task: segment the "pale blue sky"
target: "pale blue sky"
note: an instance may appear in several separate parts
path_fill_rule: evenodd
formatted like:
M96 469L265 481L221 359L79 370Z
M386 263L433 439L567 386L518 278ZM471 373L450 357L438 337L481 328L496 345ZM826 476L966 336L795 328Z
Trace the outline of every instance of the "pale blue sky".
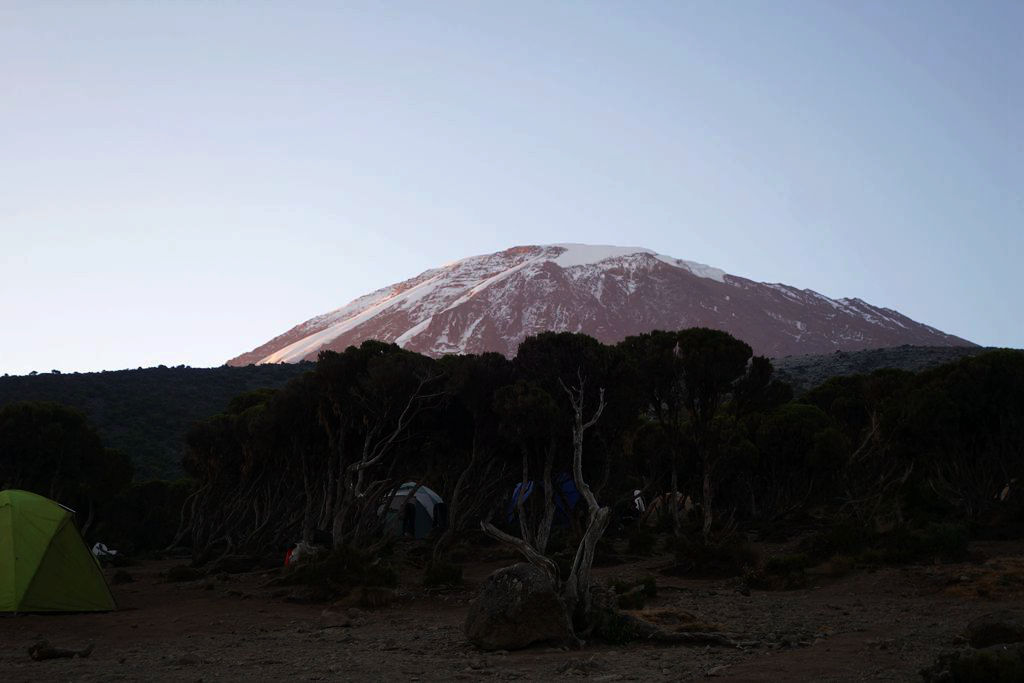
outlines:
M832 2L732 1L682 2L123 2L0 2L0 372L112 369L160 364L217 365L302 321L372 290L459 257L530 243L579 242L643 246L750 278L811 288L833 297L856 296L982 344L1024 347L1024 2Z

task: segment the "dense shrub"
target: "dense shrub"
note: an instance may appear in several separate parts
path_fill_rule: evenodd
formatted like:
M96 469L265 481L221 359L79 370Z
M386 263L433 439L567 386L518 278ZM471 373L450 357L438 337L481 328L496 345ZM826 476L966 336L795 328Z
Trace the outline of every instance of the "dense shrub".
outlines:
M804 587L807 583L807 576L805 571L812 562L806 554L797 553L770 557L760 565L748 566L743 571L743 581L748 587L766 590L791 590Z
M960 523L930 523L918 528L903 525L885 533L879 533L864 529L849 521L842 521L835 524L805 542L803 546L805 557L821 560L837 557L847 557L852 563L867 564L902 564L933 561L958 561L968 557L969 527Z
M618 605L621 609L635 610L643 608L648 600L656 597L657 593L656 579L652 576L647 576L642 578L629 580L625 579L616 579L611 582L611 588L617 597Z
M379 557L372 557L348 546L335 549L323 559L300 564L288 568L280 583L287 585L303 585L312 587L341 596L358 587L395 587L398 582L398 576L391 564Z
M967 555L969 538L967 525L952 523L939 524L933 523L920 530L901 528L881 538L880 543L886 561L892 563L907 563L938 560L955 561L964 559Z

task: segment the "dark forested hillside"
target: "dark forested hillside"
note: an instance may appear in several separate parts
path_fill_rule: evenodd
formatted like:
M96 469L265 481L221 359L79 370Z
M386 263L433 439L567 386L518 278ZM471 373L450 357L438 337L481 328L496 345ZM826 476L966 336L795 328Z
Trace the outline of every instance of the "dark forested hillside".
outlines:
M296 376L313 367L311 363L238 367L196 368L181 366L84 373L0 377L0 406L17 401L51 401L75 407L83 411L99 433L107 447L118 449L130 457L135 467L135 480L140 481L156 478L176 478L180 476L185 433L194 422L224 411L233 396L256 389L280 387Z
M917 372L966 357L977 355L991 349L976 346L968 347L902 346L850 352L838 351L828 354L795 355L772 359L776 377L792 386L795 393L801 394L822 384L832 377L859 374L867 374L882 369L895 369Z

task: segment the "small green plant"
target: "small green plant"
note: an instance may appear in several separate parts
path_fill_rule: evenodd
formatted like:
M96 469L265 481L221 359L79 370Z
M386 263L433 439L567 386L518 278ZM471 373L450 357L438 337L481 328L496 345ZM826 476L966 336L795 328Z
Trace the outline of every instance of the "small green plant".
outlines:
M636 610L643 609L646 603L646 601L642 593L628 593L619 597L619 606L621 609L632 610Z
M595 630L595 634L607 643L614 645L621 645L633 641L636 637L636 629L633 621L621 614L612 610L602 610L597 620L598 626Z
M629 580L617 579L612 581L611 586L617 597L618 605L621 609L634 610L643 608L648 600L657 595L657 587L655 578L650 576L639 579Z

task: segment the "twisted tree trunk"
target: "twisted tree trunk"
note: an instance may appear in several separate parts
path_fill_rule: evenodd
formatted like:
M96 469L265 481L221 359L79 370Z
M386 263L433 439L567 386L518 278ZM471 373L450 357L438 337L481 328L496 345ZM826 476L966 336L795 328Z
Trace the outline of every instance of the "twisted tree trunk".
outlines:
M572 436L573 440L572 476L576 487L587 506L587 528L578 546L568 576L560 577L556 564L544 554L544 550L539 544L529 542L523 526L523 538L517 538L499 530L487 521L481 522L481 528L490 536L517 549L527 561L547 573L560 591L570 623L589 632L591 624L591 599L592 567L598 543L607 528L611 515L610 508L599 504L588 482L584 479L582 466L584 433L598 421L605 407L604 388L600 389L598 405L590 419L585 421L583 415L585 388L585 381L578 372L578 385L572 388L560 383L568 396L573 410ZM554 511L554 497L551 485L553 450L546 459L544 473L545 513L544 520L549 530ZM546 543L546 533L536 539ZM524 468L524 482L528 480L528 474Z
M610 508L599 505L589 485L584 478L582 470L583 442L584 433L598 421L606 405L603 387L599 391L599 404L589 421L583 422L584 380L579 376L579 387L569 388L563 384L563 388L569 396L574 411L573 438L573 476L575 485L588 506L588 525L576 553L570 574L563 589L563 596L574 620L584 624L588 623L591 608L590 599L591 573L597 544L607 528L610 518Z

